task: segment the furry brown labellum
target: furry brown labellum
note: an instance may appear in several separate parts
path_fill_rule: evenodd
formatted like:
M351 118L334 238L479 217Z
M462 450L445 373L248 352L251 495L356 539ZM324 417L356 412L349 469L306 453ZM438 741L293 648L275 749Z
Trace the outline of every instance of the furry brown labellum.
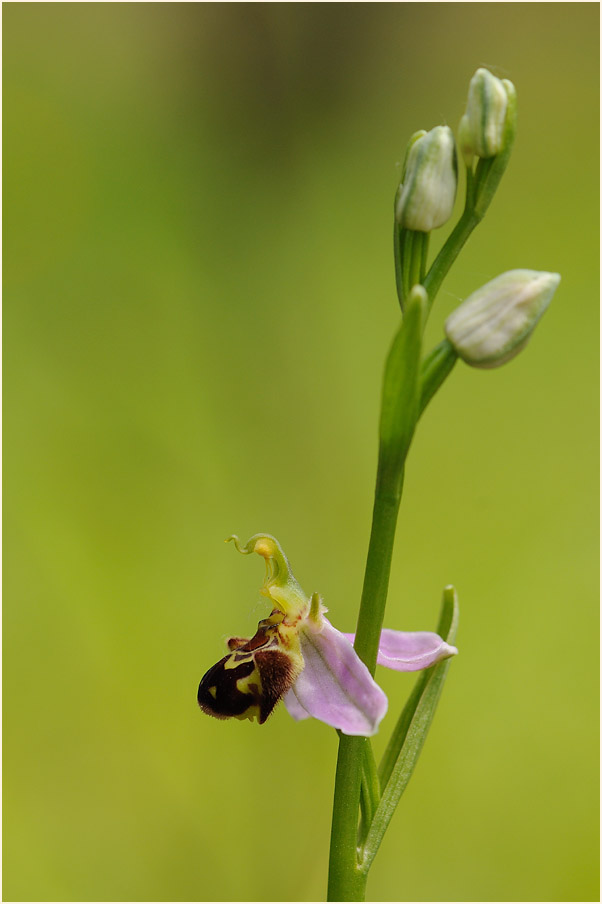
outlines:
M249 640L242 638L232 638L227 642L231 652L209 669L200 682L198 692L198 704L204 712L220 719L230 718L249 719L257 718L261 725L265 722L278 702L290 688L300 671L297 657L286 649L279 634L278 626L271 617L259 623L257 633Z

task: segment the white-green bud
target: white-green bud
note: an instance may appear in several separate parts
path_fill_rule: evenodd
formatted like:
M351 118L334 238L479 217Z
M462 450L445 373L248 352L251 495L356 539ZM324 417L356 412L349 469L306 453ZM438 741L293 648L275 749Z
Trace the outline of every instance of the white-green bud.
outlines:
M459 129L459 143L465 160L474 154L482 158L488 158L498 155L504 148L506 133L505 126L508 107L508 90L514 91L512 84L506 80L500 80L486 69L480 67L470 81L466 111L460 122Z
M457 184L457 163L454 139L451 129L446 126L439 126L413 140L408 152L403 181L398 191L396 210L396 219L401 227L412 230L427 232L444 224L451 216L455 199Z
M560 274L521 269L504 273L483 286L469 296L448 318L445 325L445 331L448 339L459 356L470 365L483 368L492 368L503 364L515 356L527 343L537 323L549 304L560 281Z

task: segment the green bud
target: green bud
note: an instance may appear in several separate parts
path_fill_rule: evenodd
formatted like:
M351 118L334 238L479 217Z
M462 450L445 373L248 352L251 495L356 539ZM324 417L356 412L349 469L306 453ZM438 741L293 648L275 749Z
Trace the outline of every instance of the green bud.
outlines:
M514 87L510 81L497 79L486 69L480 67L470 81L466 111L460 122L459 131L459 142L465 161L475 154L482 158L494 157L504 149L506 140L506 118L509 106L508 101L510 93L514 94Z
M413 136L407 155L403 183L399 188L396 207L396 220L402 228L418 231L427 232L444 224L451 216L455 199L457 184L457 164L454 137L448 126L439 126L417 137Z
M504 273L472 293L448 318L445 325L445 331L448 339L459 356L470 365L483 368L491 368L501 365L515 356L527 343L537 323L549 304L560 281L559 274L520 269Z

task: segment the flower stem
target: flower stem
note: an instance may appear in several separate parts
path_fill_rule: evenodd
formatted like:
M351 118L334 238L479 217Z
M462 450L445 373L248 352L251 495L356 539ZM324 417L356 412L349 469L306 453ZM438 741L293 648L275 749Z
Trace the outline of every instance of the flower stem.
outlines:
M420 393L420 361L426 292L414 290L409 294L402 323L394 339L386 361L381 404L379 455L372 524L365 574L354 646L358 655L374 676L386 602L397 519L402 492L405 461L419 413ZM361 900L345 895L364 893L365 886L359 884L358 829L360 795L366 738L340 736L336 776L330 853L328 901Z
M429 296L429 309L432 304L437 293L444 279L456 258L473 230L480 221L481 216L467 206L455 227L437 256L425 278L423 284Z
M387 594L394 539L403 481L403 461L397 469L385 468L381 459L375 495L372 526L355 645L357 653L374 675ZM357 832L361 777L365 738L340 735L335 787L329 868L328 901L364 901L367 874L360 871L358 863L358 843Z
M453 367L456 356L446 339L425 360L419 376L422 321L418 303L414 302L405 311L402 326L393 344L386 364L381 415L379 459L370 540L354 647L359 656L374 676L386 603L396 527L403 486L405 461L417 419ZM366 739L340 734L335 786L329 866L328 901L364 901L368 867L362 860L364 852L358 845L358 823ZM446 274L480 217L467 208L423 281L430 307ZM405 253L398 275L398 287L409 291L411 271L419 276L425 260L425 241L414 242L414 234L396 232L396 238Z
M374 676L378 651L378 645L384 617L397 519L401 498L403 482L403 462L397 463L397 467L385 466L381 458L377 479L371 533L355 641L355 650Z
M364 901L367 874L360 872L357 854L357 832L362 766L364 753L363 747L367 739L340 734L335 784L328 882L328 901Z

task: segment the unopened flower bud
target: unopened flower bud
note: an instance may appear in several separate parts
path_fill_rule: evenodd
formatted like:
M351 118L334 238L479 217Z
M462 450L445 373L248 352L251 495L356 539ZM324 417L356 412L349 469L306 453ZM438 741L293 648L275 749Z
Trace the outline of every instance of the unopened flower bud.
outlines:
M537 323L546 309L560 281L559 274L520 269L504 273L472 293L448 318L445 325L446 335L457 353L469 365L484 368L491 368L501 365L515 356L527 343Z
M497 155L504 149L506 138L506 121L509 93L514 91L512 84L506 80L500 80L486 69L480 67L470 81L466 111L460 122L459 131L459 141L464 158L470 157L471 153L483 158L489 158Z
M408 152L403 182L399 189L396 210L396 219L401 227L412 230L427 232L444 224L452 214L457 185L457 162L453 134L448 126L439 126L413 140Z

